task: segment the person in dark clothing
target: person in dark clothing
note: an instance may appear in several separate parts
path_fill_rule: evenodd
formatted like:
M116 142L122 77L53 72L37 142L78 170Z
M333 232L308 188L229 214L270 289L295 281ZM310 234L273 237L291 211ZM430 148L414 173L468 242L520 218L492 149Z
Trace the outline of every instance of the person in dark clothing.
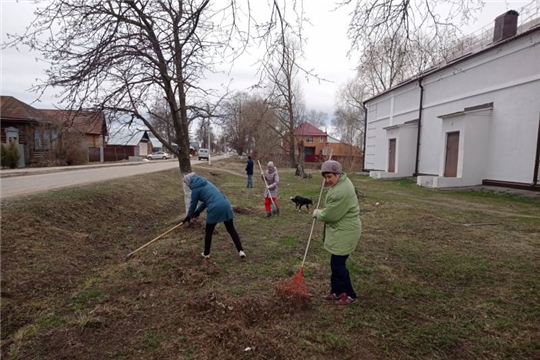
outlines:
M253 173L253 168L254 164L250 155L248 158L245 170L247 175L247 188L253 188L253 183L252 179Z
M240 238L235 229L233 221L234 215L230 202L220 191L216 186L203 177L192 172L184 175L183 180L191 190L191 200L187 215L182 222L190 222L191 219L199 216L201 212L207 209L206 225L205 232L205 247L202 256L206 259L210 258L210 253L213 231L218 223L223 222L234 243L239 255L242 259L246 257Z

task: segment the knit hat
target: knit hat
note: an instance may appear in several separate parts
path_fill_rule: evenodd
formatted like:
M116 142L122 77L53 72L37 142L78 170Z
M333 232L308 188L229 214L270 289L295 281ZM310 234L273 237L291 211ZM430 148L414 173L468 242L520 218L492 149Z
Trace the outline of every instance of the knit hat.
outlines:
M267 165L269 167L275 167L273 162L271 161L269 161Z
M330 173L341 174L342 170L342 167L340 163L336 161L332 160L328 160L323 163L321 167L321 171L323 174L326 173Z
M188 187L190 184L191 180L193 176L196 176L196 174L195 172L191 172L183 176L183 181Z

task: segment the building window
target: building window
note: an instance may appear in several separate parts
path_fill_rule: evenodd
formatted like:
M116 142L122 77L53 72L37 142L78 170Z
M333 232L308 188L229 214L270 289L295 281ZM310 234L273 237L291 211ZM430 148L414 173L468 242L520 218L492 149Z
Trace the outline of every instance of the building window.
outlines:
M313 136L307 136L306 139L306 143L313 143L314 141Z
M58 137L58 134L56 130L40 129L36 129L34 133L34 150L43 151L51 149L55 141Z
M324 142L324 138L322 137L323 136L319 137L319 143L323 143Z
M19 133L18 129L17 129L13 127L8 127L10 128L5 129L6 137L6 143L9 144L14 141L17 145L19 143L18 138Z

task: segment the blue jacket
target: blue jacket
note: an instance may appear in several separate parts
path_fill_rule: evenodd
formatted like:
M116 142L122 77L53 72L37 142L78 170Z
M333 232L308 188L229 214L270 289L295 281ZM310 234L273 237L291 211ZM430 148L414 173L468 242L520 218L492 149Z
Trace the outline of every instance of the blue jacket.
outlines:
M234 219L234 214L230 202L220 191L217 187L203 177L196 175L190 179L189 187L191 190L191 200L187 216L192 217L195 211L201 212L207 209L206 223L211 224L215 224ZM198 207L196 205L201 202Z

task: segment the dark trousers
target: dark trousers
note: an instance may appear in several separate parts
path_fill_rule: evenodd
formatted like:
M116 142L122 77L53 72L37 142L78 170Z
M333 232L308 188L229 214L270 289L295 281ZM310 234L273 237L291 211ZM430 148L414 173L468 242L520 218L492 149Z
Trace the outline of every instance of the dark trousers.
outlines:
M354 300L357 296L352 286L350 278L349 272L346 266L346 260L348 259L349 255L340 256L332 254L330 263L331 267L331 292L339 295L345 293Z
M233 220L224 221L224 224L228 233L229 233L236 247L237 251L241 251L243 250L240 238L234 227ZM217 224L208 224L207 222L205 230L205 247L204 254L209 256L210 252L213 232Z

